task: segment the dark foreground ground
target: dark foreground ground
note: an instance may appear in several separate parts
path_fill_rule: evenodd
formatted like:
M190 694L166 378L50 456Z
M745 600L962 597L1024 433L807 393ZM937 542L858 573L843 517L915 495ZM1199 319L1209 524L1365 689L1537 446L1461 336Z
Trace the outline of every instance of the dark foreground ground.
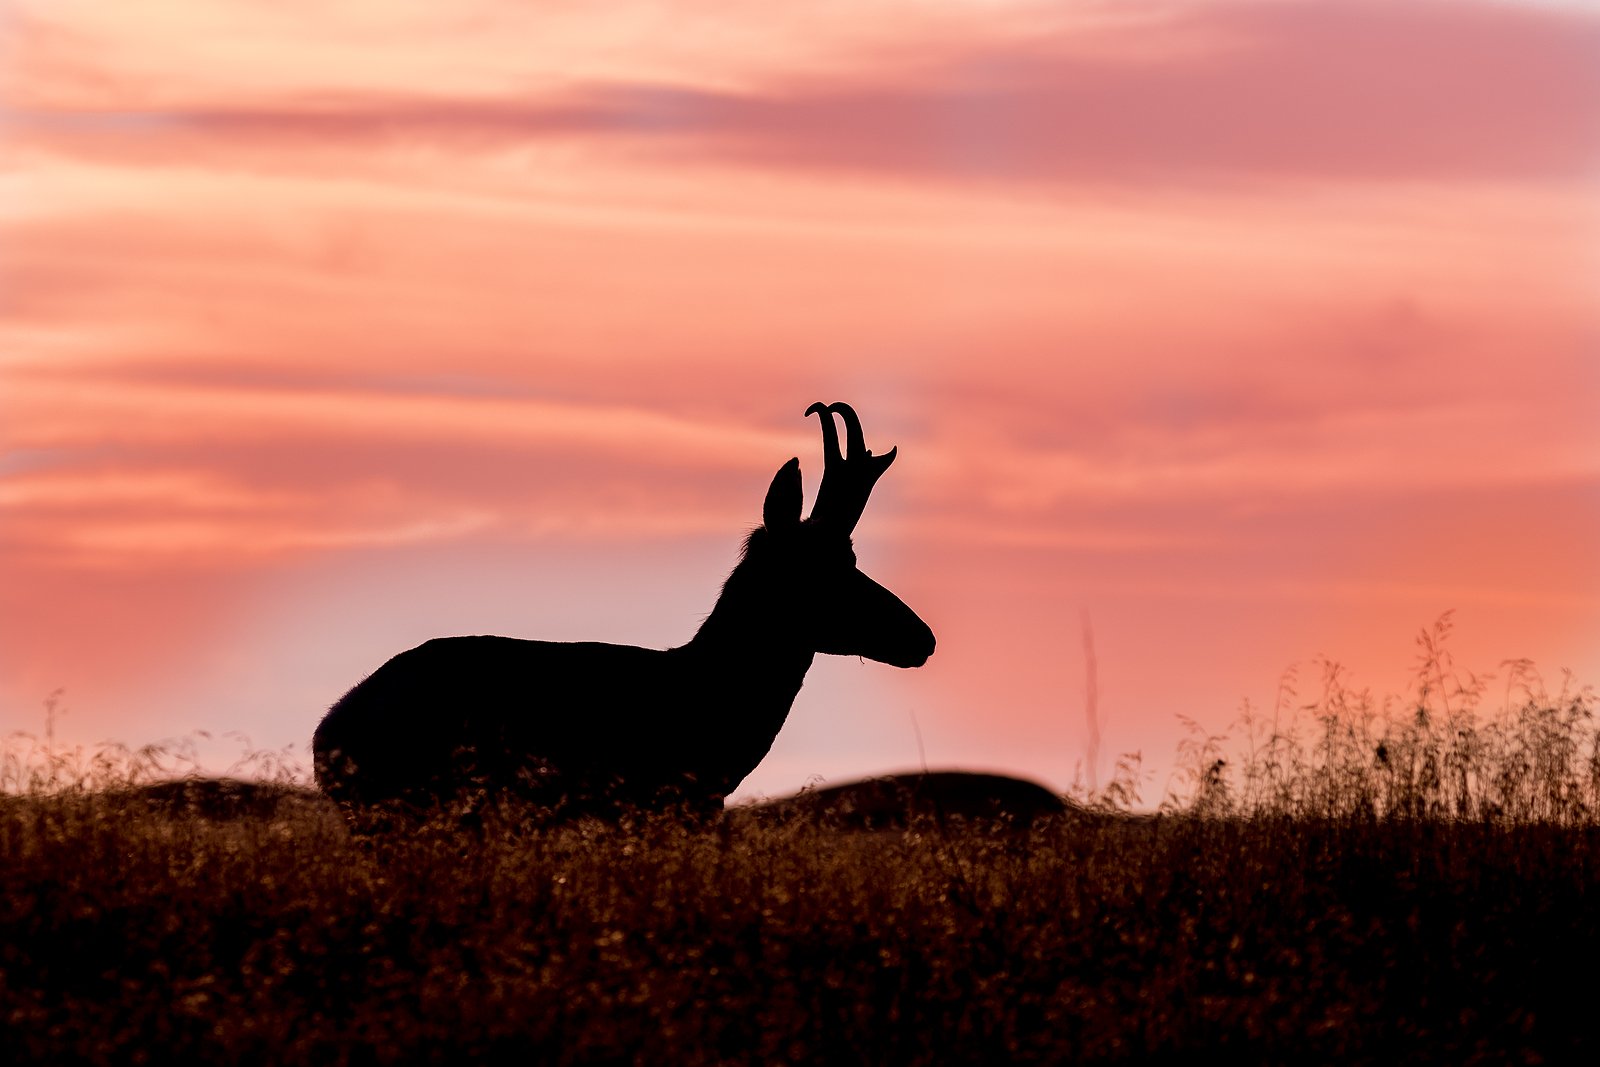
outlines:
M303 796L219 813L194 811L107 794L0 802L0 1064L760 1063L909 1064L1178 1062L1220 1052L1234 1062L1339 1063L1600 1062L1600 836L1595 829L1426 822L1134 819L1067 814L1019 832L949 821L892 833L833 832L808 821L743 819L692 830L665 821L516 833L417 832L365 843L351 840L333 811Z

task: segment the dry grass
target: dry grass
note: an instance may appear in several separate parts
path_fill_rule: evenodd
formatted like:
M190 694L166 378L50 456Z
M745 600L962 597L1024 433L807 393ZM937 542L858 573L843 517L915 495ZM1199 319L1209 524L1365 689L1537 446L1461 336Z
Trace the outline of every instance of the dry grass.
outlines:
M1596 819L1592 701L1587 693L1521 691L1502 716L1479 716L1472 685L1431 689L1389 716L1334 684L1303 717L1283 716L1275 733L1244 722L1234 739L1201 737L1186 750L1191 791L1154 819L1120 816L1109 803L1021 833L991 826L921 824L906 834L838 834L806 822L772 825L737 819L695 829L660 819L531 830L511 819L468 836L446 829L358 841L315 795L280 786L244 805L139 790L140 774L112 761L105 782L39 767L37 750L8 764L56 781L0 799L0 1061L11 1063L963 1063L1162 1062L1220 1050L1245 1062L1593 1062L1599 1050L1587 970L1600 955L1600 819Z

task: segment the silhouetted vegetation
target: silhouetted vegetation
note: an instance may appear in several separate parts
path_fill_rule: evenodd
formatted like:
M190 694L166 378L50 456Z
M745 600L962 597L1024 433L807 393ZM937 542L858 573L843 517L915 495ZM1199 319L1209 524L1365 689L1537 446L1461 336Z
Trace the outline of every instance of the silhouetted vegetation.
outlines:
M1457 676L1443 654L1448 618L1424 636L1419 691L1386 707L1348 689L1334 667L1303 708L1286 685L1277 725L1250 710L1230 737L1197 736L1183 749L1185 792L1148 817L1127 814L1137 775L1027 827L980 818L914 818L905 832L846 832L807 816L687 825L660 816L544 827L503 806L467 835L451 820L404 835L354 839L331 804L280 781L249 801L232 785L155 786L135 753L94 760L13 742L0 772L0 1059L14 1063L958 1063L1165 1062L1213 1051L1244 1062L1592 1062L1599 1048L1586 975L1600 956L1600 852L1593 697L1584 689L1546 693L1526 664L1513 665L1495 688L1511 695L1501 713L1483 712L1486 683Z

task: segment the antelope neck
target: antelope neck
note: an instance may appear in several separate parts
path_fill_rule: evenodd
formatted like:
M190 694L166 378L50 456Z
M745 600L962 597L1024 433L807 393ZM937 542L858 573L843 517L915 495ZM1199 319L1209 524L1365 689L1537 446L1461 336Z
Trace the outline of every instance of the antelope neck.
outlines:
M695 658L719 660L736 669L743 666L756 667L765 672L774 672L780 677L792 671L796 685L812 663L815 653L794 635L783 619L725 610L720 603L695 635L681 650Z

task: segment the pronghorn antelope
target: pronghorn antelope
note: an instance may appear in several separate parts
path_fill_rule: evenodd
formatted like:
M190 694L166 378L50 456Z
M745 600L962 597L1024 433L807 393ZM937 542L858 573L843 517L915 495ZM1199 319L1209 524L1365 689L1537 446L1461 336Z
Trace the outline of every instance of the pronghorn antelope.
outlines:
M511 796L556 813L610 813L629 806L713 810L762 761L783 724L816 653L855 655L906 668L922 666L935 649L934 633L907 605L857 569L850 537L877 480L896 458L896 448L878 457L866 448L858 416L847 404L816 404L805 412L821 416L825 470L810 517L803 520L799 459L781 466L766 493L762 525L751 533L712 611L689 642L666 651L594 642L562 643L484 636L433 639L389 660L332 706L312 741L317 782L349 810L392 806L415 812L461 796ZM841 452L835 414L843 421L847 447Z

